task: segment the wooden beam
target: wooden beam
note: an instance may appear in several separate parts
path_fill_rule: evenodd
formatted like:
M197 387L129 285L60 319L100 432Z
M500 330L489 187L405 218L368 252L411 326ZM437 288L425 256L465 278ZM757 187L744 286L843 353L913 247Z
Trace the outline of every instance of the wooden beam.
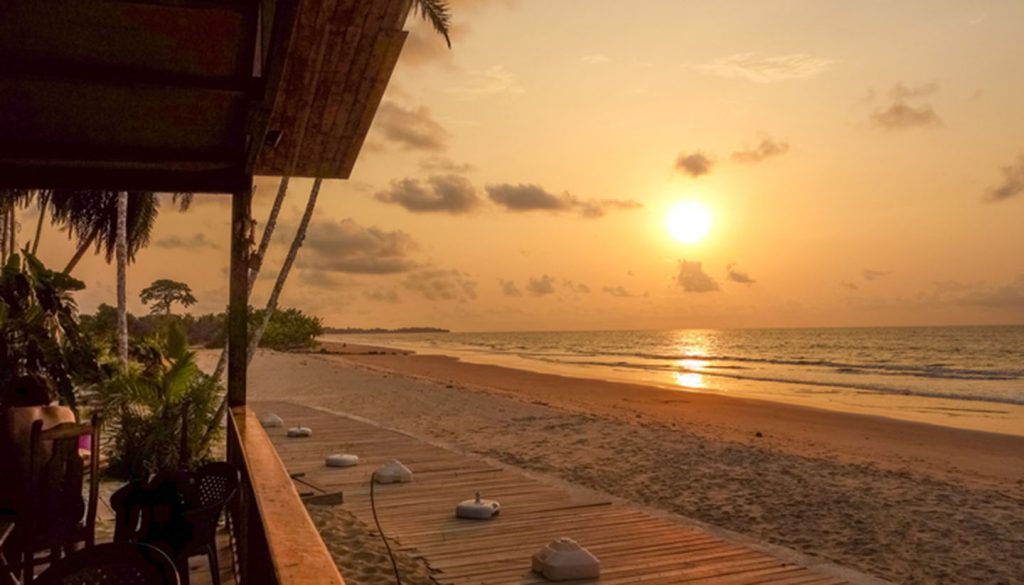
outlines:
M250 178L249 185L232 193L232 205L228 329L228 403L230 407L244 406L246 402L246 381L248 334L248 294L249 262L251 243L251 209L252 191Z
M256 39L261 45L259 71L261 81L260 94L254 100L250 111L247 131L248 149L245 162L247 171L251 173L262 150L266 145L269 120L278 93L285 63L291 46L298 10L299 0L277 0L273 2L263 1L262 10L273 9L273 14L262 14L259 23L260 33ZM265 30L269 24L271 30Z
M201 170L176 170L136 168L132 169L77 166L65 164L15 164L0 161L0 186L5 188L42 189L98 189L116 191L196 192L207 193L233 193L239 190L241 185L249 184L252 179L242 175L240 169L231 167Z
M28 59L19 57L6 63L0 78L16 80L50 80L73 81L87 84L126 87L145 85L171 89L217 91L243 94L252 92L257 83L248 72L235 77L221 77L194 75L162 71L147 71L117 66L89 65L44 59Z

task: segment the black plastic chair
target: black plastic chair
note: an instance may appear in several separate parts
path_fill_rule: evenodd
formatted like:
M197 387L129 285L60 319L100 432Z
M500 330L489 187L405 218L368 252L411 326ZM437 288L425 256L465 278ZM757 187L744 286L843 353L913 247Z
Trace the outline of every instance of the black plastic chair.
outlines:
M193 473L183 475L184 486L179 479L179 490L183 496L186 506L184 519L188 527L189 536L180 548L176 547L187 566L187 559L193 556L205 554L208 558L213 585L220 585L220 576L216 536L216 529L228 503L237 495L241 479L240 473L234 465L224 462L213 462L203 466Z
M99 583L107 585L179 585L180 581L175 565L169 557L156 547L135 543L111 543L98 545L74 554L52 565L34 580L32 585L93 585Z
M147 543L161 548L175 560L183 583L189 582L188 558L204 554L208 559L213 585L219 585L220 581L216 533L220 518L226 507L237 494L240 483L240 473L236 467L226 462L216 462L205 465L194 472L183 471L160 475L146 483L136 482L125 486L113 495L110 502L116 513L115 540Z

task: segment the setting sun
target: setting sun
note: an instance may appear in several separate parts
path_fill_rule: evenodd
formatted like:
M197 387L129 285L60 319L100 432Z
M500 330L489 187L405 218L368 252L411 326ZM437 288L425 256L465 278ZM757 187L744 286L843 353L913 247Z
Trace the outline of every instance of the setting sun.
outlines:
M709 232L713 222L712 216L707 207L697 201L686 201L677 204L669 210L666 222L670 235L679 242L690 244L698 242L704 238Z

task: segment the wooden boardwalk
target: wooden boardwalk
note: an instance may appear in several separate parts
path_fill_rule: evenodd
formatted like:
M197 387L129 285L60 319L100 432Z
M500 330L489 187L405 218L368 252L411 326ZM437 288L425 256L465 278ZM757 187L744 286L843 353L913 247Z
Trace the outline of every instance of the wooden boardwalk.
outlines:
M755 547L728 541L701 528L669 517L646 512L619 501L570 488L424 442L408 435L344 416L285 402L264 402L250 404L259 417L272 411L285 419L286 426L308 426L315 432L312 438L288 439L284 429L267 429L289 473L303 475L295 480L300 493L344 492L344 507L372 527L368 481L374 469L388 459L398 459L414 471L413 483L376 486L377 512L386 535L402 550L427 562L439 583L538 584L547 582L530 572L530 556L544 544L562 536L571 537L593 552L602 562L601 584L638 583L649 584L696 583L820 585L846 583L843 579L806 566L783 560ZM497 519L485 522L455 519L453 506L477 492L501 501L502 511ZM344 452L360 456L359 466L336 470L323 466L326 455Z

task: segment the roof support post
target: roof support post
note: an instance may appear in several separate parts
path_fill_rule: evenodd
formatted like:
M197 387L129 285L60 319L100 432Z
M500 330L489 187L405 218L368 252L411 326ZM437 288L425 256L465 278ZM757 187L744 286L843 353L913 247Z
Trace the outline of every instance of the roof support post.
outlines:
M250 269L252 180L250 176L241 187L232 193L229 300L227 331L228 355L227 377L228 381L228 404L231 407L246 405L246 382L248 335L248 282Z

